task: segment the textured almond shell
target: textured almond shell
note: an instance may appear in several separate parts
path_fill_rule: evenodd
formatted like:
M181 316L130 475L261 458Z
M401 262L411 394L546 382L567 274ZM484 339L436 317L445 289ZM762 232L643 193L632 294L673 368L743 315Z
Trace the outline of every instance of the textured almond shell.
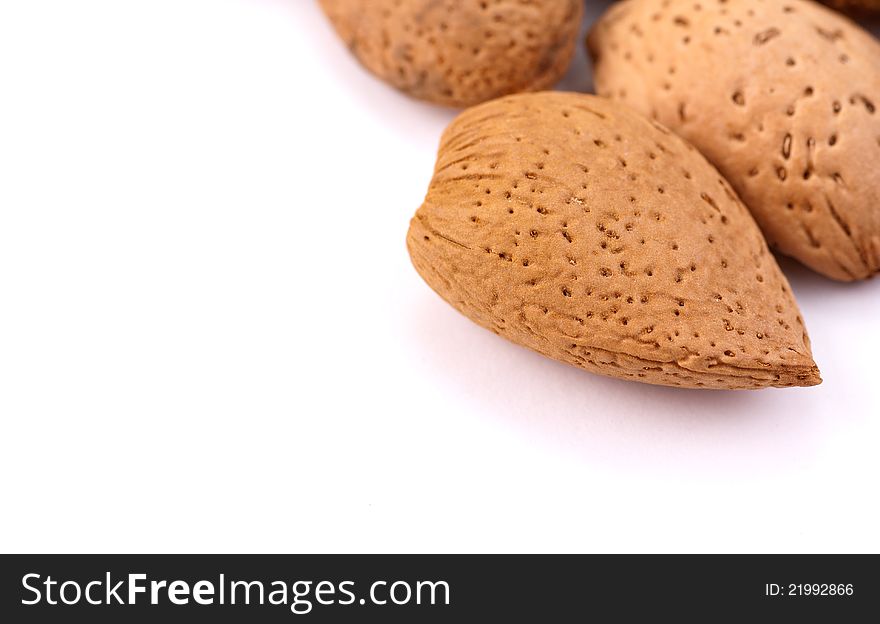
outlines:
M514 342L595 373L654 384L707 388L753 388L818 384L820 379L811 355L808 337L791 291L751 216L722 177L694 148L664 128L609 100L580 94L542 93L507 97L470 109L459 116L443 134L434 176L426 197L411 223L407 241L414 267L438 294L473 321Z
M565 74L573 55L583 15L583 0L543 0L539 2L518 0L319 0L322 6L341 37L364 66L376 75L397 88L417 98L452 106L467 106L512 93L549 88Z
M753 213L771 245L821 273L840 280L866 279L880 269L880 110L880 45L872 36L838 14L814 3L795 0L704 2L698 12L690 0L628 0L613 6L591 31L588 43L594 61L597 92L625 103L663 123L692 142L726 176Z

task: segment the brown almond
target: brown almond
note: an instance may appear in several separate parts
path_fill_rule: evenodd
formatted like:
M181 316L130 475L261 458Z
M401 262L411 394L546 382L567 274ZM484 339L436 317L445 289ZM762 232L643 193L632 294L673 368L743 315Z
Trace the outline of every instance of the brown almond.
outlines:
M592 29L588 42L594 61L597 92L625 103L663 123L693 143L727 178L752 212L770 244L828 277L846 281L867 278L880 270L880 92L880 45L872 36L838 14L815 3L798 0L703 2L698 11L690 0L630 0L614 5Z
M753 213L771 246L835 280L865 279L880 269L880 133L880 43L844 17L815 3L798 0L734 0L724 3L701 3L699 11L687 0L670 0L661 4L648 0L628 0L613 6L591 31L588 44L595 63L595 82L598 93L625 102L669 127L693 143L725 175Z
M467 106L512 93L549 88L564 75L572 58L581 24L583 11L583 0L544 0L539 2L516 0L406 0L319 0L341 37L364 66L381 79L417 98L451 106Z
M592 372L646 383L697 388L760 388L770 386L806 386L821 383L804 325L789 286L753 220L726 181L693 147L661 126L608 99L559 92L511 96L467 110L443 133L435 172L425 200L411 222L407 243L415 268L438 294L473 321L512 341Z

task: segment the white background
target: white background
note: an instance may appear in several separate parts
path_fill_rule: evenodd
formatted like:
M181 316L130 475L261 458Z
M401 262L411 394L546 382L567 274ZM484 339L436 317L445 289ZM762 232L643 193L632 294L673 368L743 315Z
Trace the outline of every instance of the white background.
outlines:
M9 0L0 8L0 551L440 552L477 551L880 551L880 406L878 402L880 281L837 285L783 261L804 312L825 382L817 388L735 393L680 391L601 378L543 358L478 328L441 301L411 268L404 242L407 226L429 183L438 137L455 112L411 101L362 72L309 0ZM565 86L586 91L590 81L582 49Z

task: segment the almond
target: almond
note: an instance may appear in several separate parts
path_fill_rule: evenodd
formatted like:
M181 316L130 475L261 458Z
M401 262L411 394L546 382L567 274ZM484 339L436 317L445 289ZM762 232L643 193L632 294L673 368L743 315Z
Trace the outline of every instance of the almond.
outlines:
M410 224L407 242L414 267L438 294L473 321L514 342L592 372L646 383L697 388L760 388L770 386L806 386L821 383L804 325L791 291L750 214L724 179L693 147L663 127L610 100L582 94L542 93L511 96L464 111L444 133L429 193Z
M543 0L539 2L516 0L406 0L320 0L321 4L340 36L366 68L395 87L417 98L452 106L468 106L510 93L539 90L554 85L566 72L574 52L583 14L583 0Z
M594 27L587 42L594 60L597 92L627 104L661 122L693 143L727 178L750 209L771 245L824 275L844 281L866 278L880 270L880 108L880 43L841 15L812 2L792 0L705 2L697 6L689 0L630 0L614 5Z

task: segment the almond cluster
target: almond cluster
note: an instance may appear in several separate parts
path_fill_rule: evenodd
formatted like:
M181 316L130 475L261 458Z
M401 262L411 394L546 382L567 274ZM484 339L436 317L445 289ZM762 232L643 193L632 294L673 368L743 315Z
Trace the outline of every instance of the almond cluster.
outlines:
M469 106L444 132L428 194L409 225L407 244L415 269L443 299L478 324L520 345L592 372L633 381L689 388L748 389L815 385L821 382L804 321L790 288L770 249L788 255L828 278L844 281L868 279L880 270L880 42L837 11L807 0L626 0L614 4L592 28L587 41L598 96L546 91L567 71L582 22L581 0L320 0L338 33L368 70L412 96L446 105ZM880 3L872 0L828 1L842 9L879 10Z

